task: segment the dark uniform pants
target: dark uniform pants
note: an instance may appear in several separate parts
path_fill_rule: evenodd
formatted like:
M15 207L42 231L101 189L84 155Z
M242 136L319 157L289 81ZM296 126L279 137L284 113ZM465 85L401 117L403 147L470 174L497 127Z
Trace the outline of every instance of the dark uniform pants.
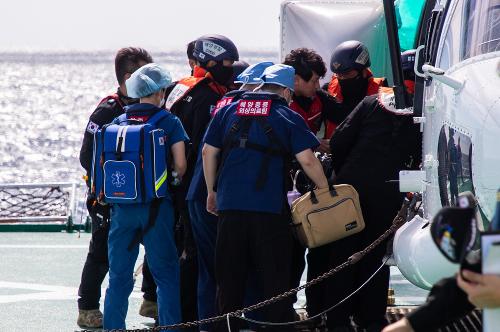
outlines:
M308 264L308 281L339 265L348 259L352 254L365 248L389 228L393 219L396 215L399 202L389 196L385 199L379 200L379 196L371 195L376 198L360 200L366 227L362 232L327 245L310 250L307 256ZM306 289L307 309L309 316L317 314L336 304L354 291L366 281L381 266L386 250L387 241L384 241L356 264L345 269L321 283L310 288ZM350 325L350 316L352 316L357 324L366 328L370 326L383 326L387 323L385 318L390 272L388 266L384 266L370 282L354 296L327 314L327 325L330 329L341 326Z
M96 212L102 215L107 213L109 216L109 208L100 206L101 211L97 212L93 207L88 204L87 206L92 222L92 233L89 247L89 251L82 271L81 282L78 292L78 308L82 310L94 310L100 307L99 303L101 295L101 285L109 269L108 256L108 244L109 222L102 222L102 219L97 216ZM142 289L145 299L156 302L156 285L146 263L146 259L144 259L143 272L143 280Z
M277 214L242 211L222 211L219 217L218 231L216 247L216 261L217 301L219 310L221 314L243 308L247 282L250 275L255 279L255 293L258 302L282 293L287 290L290 283L291 235L287 219ZM258 310L258 317L264 321L278 322L291 321L293 317L289 308L290 300L284 300ZM231 319L232 330L237 330L243 326L238 319ZM225 320L216 326L216 331L227 331L227 325ZM287 331L286 327L277 327L273 328L266 328L266 330ZM254 326L253 330L260 330Z

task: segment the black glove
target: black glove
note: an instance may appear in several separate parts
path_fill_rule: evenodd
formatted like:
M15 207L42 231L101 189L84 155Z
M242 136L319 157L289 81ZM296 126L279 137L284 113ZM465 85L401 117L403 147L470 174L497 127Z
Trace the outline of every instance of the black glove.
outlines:
M108 205L103 205L98 202L97 201L94 197L88 197L86 203L89 214L93 221L94 222L95 222L100 226L104 226L109 222L110 218L110 206Z

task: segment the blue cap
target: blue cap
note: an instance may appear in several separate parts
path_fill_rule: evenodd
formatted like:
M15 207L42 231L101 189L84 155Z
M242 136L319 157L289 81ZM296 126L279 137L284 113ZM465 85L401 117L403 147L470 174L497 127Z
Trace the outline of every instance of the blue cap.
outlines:
M268 61L266 62L262 62L252 65L248 67L240 74L235 79L234 83L247 84L259 84L263 82L260 77L263 73L265 69L275 64Z
M295 70L294 68L288 65L280 64L276 64L266 68L263 73L260 77L264 84L273 84L281 86L289 89L294 92Z
M169 85L172 81L170 73L155 63L149 63L136 70L129 79L126 80L127 95L132 98L141 98L155 93Z

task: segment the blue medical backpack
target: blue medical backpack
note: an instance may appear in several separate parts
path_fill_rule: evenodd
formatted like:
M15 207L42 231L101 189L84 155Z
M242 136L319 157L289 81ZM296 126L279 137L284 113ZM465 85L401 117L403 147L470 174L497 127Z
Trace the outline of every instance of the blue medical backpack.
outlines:
M91 190L100 202L126 204L147 203L167 195L167 162L166 135L163 129L158 128L157 124L167 115L165 111L157 111L145 122L127 119L125 113L118 118L118 124L110 124L104 126L94 133L94 148L92 165Z

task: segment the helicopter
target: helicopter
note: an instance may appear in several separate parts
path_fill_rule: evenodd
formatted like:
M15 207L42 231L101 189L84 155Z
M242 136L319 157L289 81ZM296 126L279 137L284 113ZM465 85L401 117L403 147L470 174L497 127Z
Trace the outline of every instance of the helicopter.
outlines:
M372 61L371 68L375 75L387 77L391 85L402 87L403 80L399 55L401 50L416 49L415 69L416 79L413 103L415 124L420 126L422 134L422 158L419 170L400 172L400 191L405 192L422 192L421 211L398 230L394 238L393 247L395 263L405 278L420 288L430 289L434 283L457 272L459 266L448 261L439 251L432 239L429 226L434 216L443 206L456 206L460 193L469 192L475 196L478 212L476 218L479 230L486 229L495 212L496 192L500 184L500 155L498 145L500 138L500 0L383 0L346 1L342 0L306 0L302 1L284 1L281 6L280 55L282 59L292 49L302 47L314 48L324 59L329 59L334 48L345 40L360 40L368 47ZM404 97L396 95L397 108L406 108ZM324 79L332 77L329 71Z

